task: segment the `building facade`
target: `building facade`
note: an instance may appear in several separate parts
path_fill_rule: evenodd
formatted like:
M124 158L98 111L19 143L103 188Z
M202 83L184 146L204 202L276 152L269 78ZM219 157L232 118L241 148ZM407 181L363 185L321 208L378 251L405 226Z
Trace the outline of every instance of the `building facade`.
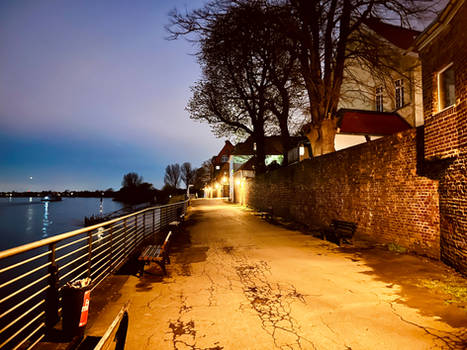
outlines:
M423 80L423 97L425 124L424 137L424 163L423 170L427 176L431 176L439 180L441 260L467 275L467 100L467 20L467 8L464 0L451 0L435 21L421 34L416 43L419 50L422 62Z

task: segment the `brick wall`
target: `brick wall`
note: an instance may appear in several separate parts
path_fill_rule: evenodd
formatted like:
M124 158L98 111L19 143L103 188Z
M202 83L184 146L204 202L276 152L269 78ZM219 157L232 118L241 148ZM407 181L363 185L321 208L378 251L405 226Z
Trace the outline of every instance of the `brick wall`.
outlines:
M365 236L377 241L389 243L394 242L415 252L439 259L439 214L438 181L417 175L417 138L420 142L421 130L412 129L405 132L279 169L260 176L248 182L246 200L249 205L262 210L272 208L275 215L288 217L310 226L328 226L332 219L341 219L358 223L357 236Z
M437 37L421 50L420 54L422 61L425 122L425 157L428 161L426 168L432 172L437 169L439 181L440 209L441 259L465 274L467 274L467 129L467 44L467 7L465 3ZM456 105L438 114L437 73L450 62L454 63L455 79Z

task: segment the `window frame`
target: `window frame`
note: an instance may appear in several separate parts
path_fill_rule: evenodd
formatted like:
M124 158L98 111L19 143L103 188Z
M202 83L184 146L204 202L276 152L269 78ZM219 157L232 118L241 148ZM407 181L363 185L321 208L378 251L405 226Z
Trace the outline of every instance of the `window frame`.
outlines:
M384 107L383 90L383 86L379 86L375 87L375 110L378 112L384 112Z
M440 70L436 73L437 85L437 113L439 113L443 111L453 107L456 106L456 98L454 98L454 103L448 106L441 108L441 99L440 94L441 86L441 82L440 78L443 73L450 68L453 67L454 62L451 62L445 66ZM454 90L455 88L455 80L454 82Z
M405 92L404 85L404 80L405 79L401 78L400 79L396 79L394 82L395 90L395 109L399 109L405 106L405 101L404 96Z

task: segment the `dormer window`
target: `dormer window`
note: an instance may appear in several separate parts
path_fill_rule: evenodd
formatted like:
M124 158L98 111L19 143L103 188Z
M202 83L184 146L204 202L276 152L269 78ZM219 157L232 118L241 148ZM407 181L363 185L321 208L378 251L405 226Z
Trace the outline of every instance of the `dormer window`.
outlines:
M383 87L381 86L379 87L377 87L375 93L375 103L376 111L381 112L383 112L384 109L383 104Z
M456 95L455 94L455 74L452 63L447 66L440 71L437 76L438 84L438 111L443 110L455 104Z
M399 79L395 81L395 100L396 106L395 104L396 109L398 109L404 106L404 83L403 79Z

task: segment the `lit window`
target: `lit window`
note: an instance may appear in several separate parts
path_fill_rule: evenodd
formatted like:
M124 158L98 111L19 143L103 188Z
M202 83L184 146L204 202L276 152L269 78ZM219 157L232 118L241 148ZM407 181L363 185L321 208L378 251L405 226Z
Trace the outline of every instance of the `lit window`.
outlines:
M404 106L404 83L402 79L399 79L395 81L395 89L396 109L400 108Z
M216 167L216 170L219 170L220 168L220 166L218 164Z
M438 73L438 107L439 111L449 107L455 104L455 98L456 100L455 91L455 75L452 63L450 65L446 67Z
M300 146L299 149L299 154L300 156L304 156L305 152L305 148L302 146Z
M383 112L384 108L383 107L383 87L377 87L376 90L376 95L375 93L376 98L375 103L376 107L376 111L381 112Z

